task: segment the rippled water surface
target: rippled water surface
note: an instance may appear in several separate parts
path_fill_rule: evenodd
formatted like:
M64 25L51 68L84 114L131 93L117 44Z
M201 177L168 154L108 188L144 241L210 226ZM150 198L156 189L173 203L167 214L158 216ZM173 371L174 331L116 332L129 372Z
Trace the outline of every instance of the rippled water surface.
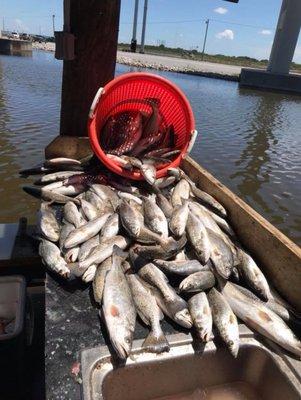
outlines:
M164 72L160 74L174 81L185 92L191 103L195 114L199 136L192 152L193 157L225 184L286 234L301 244L301 218L300 213L301 191L301 97L239 88L237 83L192 76ZM52 53L34 52L32 57L0 56L0 222L12 222L24 215L32 219L39 204L21 191L21 187L24 181L18 178L18 169L33 165L43 159L43 148L58 134L59 124L60 96L62 63L55 60ZM128 72L131 68L117 65L116 74Z

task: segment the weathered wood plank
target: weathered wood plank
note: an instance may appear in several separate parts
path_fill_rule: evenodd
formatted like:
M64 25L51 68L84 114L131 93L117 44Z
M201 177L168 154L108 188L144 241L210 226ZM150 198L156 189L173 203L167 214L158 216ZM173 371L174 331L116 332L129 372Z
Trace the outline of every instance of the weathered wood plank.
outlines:
M301 312L301 249L294 243L253 209L211 175L211 174L189 157L182 161L182 168L192 179L199 187L213 196L224 205L229 214L229 220L236 231L243 244L251 253L257 261L269 280L281 294L284 297Z
M114 77L116 58L119 23L120 0L92 0L86 1L74 0L70 2L70 26L71 32L75 37L75 59L71 61L64 61L62 89L60 134L71 136L87 136L87 118L90 106L98 88L105 85Z
M45 151L45 158L47 159L59 157L65 157L79 160L86 157L92 153L92 151L88 137L83 137L65 136L59 135L51 142L46 146Z

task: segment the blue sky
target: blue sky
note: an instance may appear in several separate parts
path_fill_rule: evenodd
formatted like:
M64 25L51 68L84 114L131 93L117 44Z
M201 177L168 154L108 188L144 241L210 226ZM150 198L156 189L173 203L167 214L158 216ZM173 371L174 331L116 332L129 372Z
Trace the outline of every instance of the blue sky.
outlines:
M242 0L237 4L219 0L149 0L148 17L148 24L146 34L146 43L155 44L162 42L171 47L202 48L205 29L205 19L210 19L206 51L211 54L244 55L261 59L269 56L281 4L281 0ZM62 29L62 10L63 0L28 0L24 1L18 0L0 0L0 24L4 16L5 28L44 34L52 34L52 24L51 15L56 14L56 30ZM122 5L121 10L119 41L129 42L131 38L134 0L121 0ZM138 34L138 42L140 41L143 4L143 0L140 0ZM301 42L300 37L294 59L294 60L301 63Z

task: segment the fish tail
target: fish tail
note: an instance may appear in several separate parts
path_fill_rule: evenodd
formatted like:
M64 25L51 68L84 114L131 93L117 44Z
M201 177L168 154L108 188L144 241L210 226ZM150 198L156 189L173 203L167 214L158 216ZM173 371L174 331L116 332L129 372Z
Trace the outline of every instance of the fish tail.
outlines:
M28 186L23 186L23 190L28 194L34 197L39 198L41 197L42 191L40 188Z
M158 353L160 353L171 350L168 342L162 330L156 335L153 330L152 330L144 341L142 345L142 347L146 349L151 352Z
M118 245L114 244L113 248L113 252L112 256L114 257L115 261L117 257L123 259L124 261L127 257L128 253L123 251Z

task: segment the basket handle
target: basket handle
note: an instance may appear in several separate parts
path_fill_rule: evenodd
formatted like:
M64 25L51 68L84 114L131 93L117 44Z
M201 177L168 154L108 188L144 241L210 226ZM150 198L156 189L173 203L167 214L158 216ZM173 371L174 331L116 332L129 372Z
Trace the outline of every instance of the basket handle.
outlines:
M191 130L191 136L189 144L187 149L187 153L189 154L193 147L197 136L198 132L197 130L193 130L192 132Z
M94 119L95 109L99 101L100 97L100 96L104 94L104 88L102 87L100 87L97 91L95 96L92 102L89 112L89 119Z

